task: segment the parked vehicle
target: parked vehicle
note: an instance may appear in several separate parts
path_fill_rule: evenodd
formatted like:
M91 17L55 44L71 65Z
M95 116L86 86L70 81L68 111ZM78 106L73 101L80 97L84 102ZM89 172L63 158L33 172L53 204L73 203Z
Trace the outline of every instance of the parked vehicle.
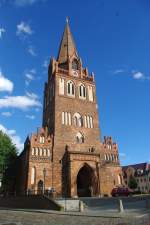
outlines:
M117 187L113 188L111 193L112 197L123 196L128 196L132 195L132 191L128 188L126 187Z

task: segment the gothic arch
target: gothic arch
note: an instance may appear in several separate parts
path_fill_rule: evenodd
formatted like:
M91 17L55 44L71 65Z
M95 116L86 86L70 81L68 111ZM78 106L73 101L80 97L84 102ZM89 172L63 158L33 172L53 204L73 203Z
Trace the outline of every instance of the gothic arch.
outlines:
M79 131L76 135L76 142L79 143L84 143L84 139L85 139L83 134L80 132Z
M67 83L67 94L71 96L75 96L75 85L73 81L71 80L70 79Z
M78 127L82 127L83 125L83 119L81 115L77 112L73 115L74 125Z
M90 197L96 195L98 190L98 178L96 174L94 169L87 163L85 163L79 168L76 179L77 191L77 195L80 197Z
M85 99L86 97L86 88L84 84L82 83L80 83L79 86L79 98L81 98Z

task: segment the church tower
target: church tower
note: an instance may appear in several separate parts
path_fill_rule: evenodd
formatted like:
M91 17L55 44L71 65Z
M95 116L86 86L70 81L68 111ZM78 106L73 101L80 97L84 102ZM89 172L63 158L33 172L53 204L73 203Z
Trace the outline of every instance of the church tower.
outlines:
M20 172L24 174L20 183L23 191L34 190L37 194L44 190L54 190L57 196L75 197L76 196L89 196L110 195L111 191L114 186L122 184L122 173L119 161L117 144L113 142L111 137L105 137L103 142L101 142L98 113L98 107L96 97L96 85L93 73L89 74L88 69L83 67L81 59L77 51L70 29L69 24L67 19L66 24L60 45L57 59L51 58L48 70L48 80L45 84L44 92L43 111L43 121L42 128L35 134L26 140L24 150L20 157L21 164L24 169Z
M61 142L61 144L68 145L73 149L76 150L79 148L83 149L91 147L96 148L96 146L99 142L100 136L100 132L99 128L96 98L96 88L94 78L94 74L89 75L87 68L83 69L81 59L78 54L70 29L69 25L67 21L59 49L57 60L52 59L49 66L48 75L48 81L45 85L44 98L43 121L43 127L48 126L49 132L55 136L55 143ZM91 139L92 141L92 147L91 145ZM79 146L76 144L80 144Z
M66 24L60 45L57 60L51 59L48 71L48 81L45 85L44 96L43 121L43 127L47 126L49 132L53 137L52 161L55 180L53 178L53 186L57 187L57 191L68 196L77 196L75 195L83 196L89 195L90 189L91 188L94 195L99 195L101 191L100 183L106 185L104 180L99 177L103 174L102 168L100 174L100 167L105 156L104 155L105 150L104 145L100 140L100 133L98 113L98 107L96 97L96 86L93 73L89 74L88 69L82 67L82 61L77 51L70 29L69 24L67 19ZM117 147L115 150L115 155L117 155ZM115 162L118 164L118 157ZM113 142L111 143L113 148L114 148ZM104 176L108 173L104 172Z

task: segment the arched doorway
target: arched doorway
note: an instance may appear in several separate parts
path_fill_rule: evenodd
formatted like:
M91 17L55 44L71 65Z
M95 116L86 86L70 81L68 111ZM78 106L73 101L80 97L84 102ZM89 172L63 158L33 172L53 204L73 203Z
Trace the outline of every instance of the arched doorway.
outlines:
M39 180L37 190L38 188L37 193L38 194L43 194L43 192L44 184L42 180Z
M97 188L97 177L96 177L93 169L87 164L85 164L79 171L77 177L77 195L80 197L91 197L96 194L95 193L95 192Z

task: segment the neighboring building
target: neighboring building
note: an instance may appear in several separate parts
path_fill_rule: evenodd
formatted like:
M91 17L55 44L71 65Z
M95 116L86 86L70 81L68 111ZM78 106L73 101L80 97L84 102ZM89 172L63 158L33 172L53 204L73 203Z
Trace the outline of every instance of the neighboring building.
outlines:
M27 138L24 149L19 158L19 167L17 191L21 193L30 192L40 193L44 190L55 190L58 196L68 196L72 197L79 196L89 196L110 195L111 191L114 186L122 184L122 170L120 166L117 144L113 142L112 137L105 137L103 144L100 139L100 134L98 114L98 107L96 97L96 86L93 73L89 75L88 69L82 67L82 61L77 52L72 36L68 22L67 21L61 42L57 59L51 59L48 70L48 80L45 84L43 110L43 128L39 129L36 133Z
M148 163L139 163L141 164L137 164L125 166L122 167L123 173L124 183L128 186L130 179L131 176L134 177L137 183L137 191L141 191L143 193L150 193L150 164Z

